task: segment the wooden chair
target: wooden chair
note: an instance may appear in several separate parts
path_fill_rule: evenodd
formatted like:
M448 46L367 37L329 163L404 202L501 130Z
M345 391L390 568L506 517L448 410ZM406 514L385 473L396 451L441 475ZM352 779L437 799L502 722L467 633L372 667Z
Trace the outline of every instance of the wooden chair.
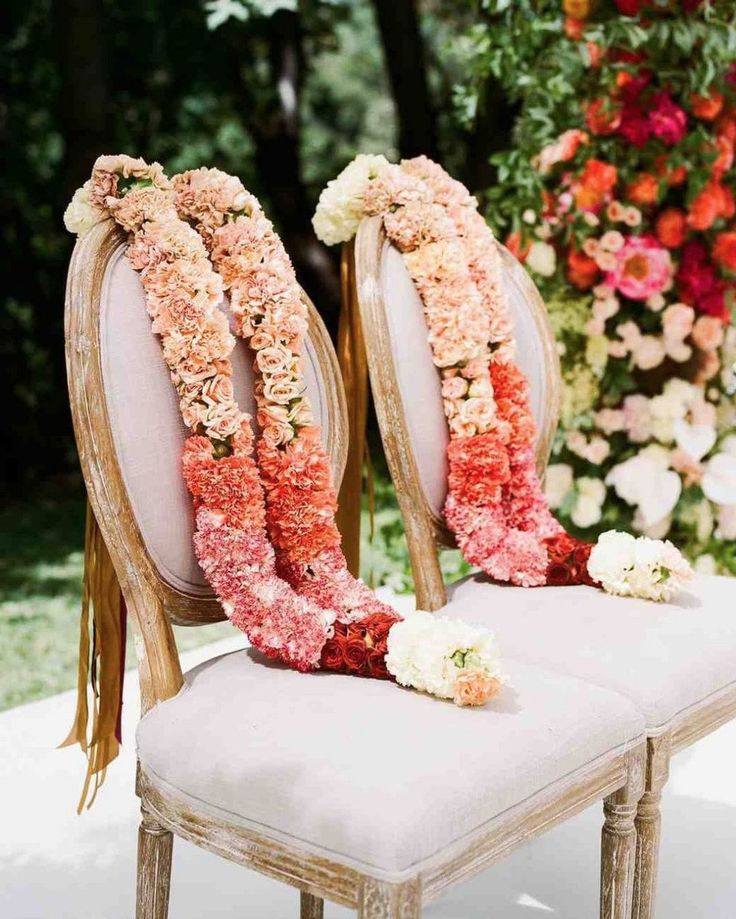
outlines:
M104 223L77 242L69 273L66 312L68 380L76 437L89 498L119 578L134 625L144 713L137 732L138 760L137 792L141 799L137 902L137 919L163 919L167 916L173 835L300 889L302 919L320 919L324 897L357 910L362 919L418 919L423 905L527 840L604 797L601 914L606 919L627 919L633 890L634 816L644 781L643 721L632 705L616 693L524 663L506 660L514 687L482 710L463 710L385 682L325 673L302 675L243 651L208 661L183 676L170 623L194 626L224 618L198 570L191 546L193 513L178 469L185 432L156 337L151 332L139 279L125 258L125 242L110 223ZM339 482L346 446L345 402L332 348L319 318L306 297L312 315L307 356L308 386ZM241 342L234 359L236 392L244 410L253 407L250 356Z
M736 714L736 581L724 577L697 577L692 593L669 605L614 598L590 587L525 589L496 584L477 574L445 589L436 550L455 545L442 520L447 475L445 455L448 437L438 379L427 341L421 302L398 251L387 241L379 217L362 221L354 246L355 282L375 406L387 459L401 507L415 581L418 606L429 610L447 606L447 614L488 623L498 635L501 646L515 657L612 689L632 700L646 720L648 738L647 785L637 813L638 849L633 914L636 919L649 919L653 915L660 828L660 800L672 754L716 729ZM537 449L539 470L543 472L556 423L561 381L554 340L540 294L522 266L499 244L504 282L515 326L520 364L530 383L532 407L539 430Z

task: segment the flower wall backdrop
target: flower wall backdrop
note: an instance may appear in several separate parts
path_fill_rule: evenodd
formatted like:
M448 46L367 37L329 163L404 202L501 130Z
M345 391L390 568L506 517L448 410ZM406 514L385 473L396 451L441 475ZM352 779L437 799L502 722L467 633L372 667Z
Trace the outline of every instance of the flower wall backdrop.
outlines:
M494 158L499 182L485 197L490 220L531 272L544 294L559 344L564 382L562 416L545 487L562 521L587 537L614 526L673 540L691 556L701 570L736 573L736 330L732 322L736 279L736 221L734 153L736 138L736 13L732 2L644 2L640 0L539 2L483 3L486 19L469 31L458 46L475 78L457 93L460 111L472 111L483 81L494 74L520 102L514 149Z

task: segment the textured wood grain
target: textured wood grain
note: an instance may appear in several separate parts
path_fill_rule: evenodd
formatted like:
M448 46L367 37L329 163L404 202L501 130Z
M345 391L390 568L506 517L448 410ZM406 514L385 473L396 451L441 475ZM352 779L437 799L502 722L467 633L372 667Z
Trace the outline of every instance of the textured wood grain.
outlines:
M324 900L307 892L300 891L300 919L323 919L324 913Z
M636 862L632 914L633 919L652 919L654 910L661 827L661 817L660 806L662 791L668 779L671 747L671 733L667 732L656 737L648 738L647 746L646 790L638 805L635 824L637 833Z
M638 803L645 790L646 774L646 745L641 745L629 753L627 783L604 800L604 824L602 829L600 911L601 919L629 919L632 909L637 838L634 822Z
M136 909L136 919L167 919L168 910L173 842L173 834L162 827L144 805L141 809L142 818L139 830L138 847L138 867Z
M367 878L362 885L358 907L358 919L420 919L422 900L420 883L417 878L402 884L394 884Z

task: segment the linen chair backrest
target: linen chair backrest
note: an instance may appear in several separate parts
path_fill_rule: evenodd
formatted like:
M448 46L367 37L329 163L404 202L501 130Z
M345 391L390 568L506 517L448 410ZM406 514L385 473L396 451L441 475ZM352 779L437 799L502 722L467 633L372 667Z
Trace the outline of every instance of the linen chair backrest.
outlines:
M434 366L420 299L399 251L388 242L379 217L362 220L355 243L356 283L376 409L390 470L398 493L412 556L418 555L414 569L415 581L423 578L416 565L427 566L437 544L452 547L455 543L443 522L442 512L447 486L446 450L448 435L441 394L439 375ZM540 475L544 470L558 418L560 390L560 372L556 346L542 298L524 267L499 243L503 281L513 319L519 365L529 381L531 405L537 425L537 456ZM444 592L434 576L433 601L421 597L418 584L418 600L420 607L442 605Z
M125 257L126 241L109 220L77 242L68 274L66 313L67 370L76 438L89 497L128 604L158 603L169 620L181 624L201 624L225 618L199 569L192 547L193 523L192 503L181 476L180 457L187 432L181 420L177 398L162 356L158 337L152 333L140 279ZM303 295L311 313L305 364L308 391L331 458L337 486L341 480L347 445L345 399L334 353L325 329L311 302ZM254 413L252 357L246 345L239 339L233 357L234 387L242 409Z

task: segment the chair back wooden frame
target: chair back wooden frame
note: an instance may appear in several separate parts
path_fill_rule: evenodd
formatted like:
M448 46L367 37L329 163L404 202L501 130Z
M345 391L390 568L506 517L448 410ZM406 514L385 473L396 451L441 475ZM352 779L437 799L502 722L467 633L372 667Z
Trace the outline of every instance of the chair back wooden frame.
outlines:
M183 682L170 623L193 626L219 621L226 617L213 594L192 596L169 584L151 559L137 524L116 453L106 399L100 345L100 303L107 264L127 243L112 221L104 221L78 241L73 254L68 275L65 321L67 375L75 435L88 498L109 552L135 629L143 711L176 693ZM347 448L345 397L331 343L323 324L309 298L304 294L310 317L309 332L326 385L330 457L336 483L341 481Z
M446 604L447 597L438 557L438 548L456 548L454 538L444 523L431 508L423 489L407 423L407 406L403 406L392 349L381 275L384 252L389 244L380 217L364 219L360 224L354 247L355 282L364 338L370 342L367 354L372 393L385 453L403 518L419 608L435 610ZM544 473L559 415L561 380L557 349L543 300L527 272L500 243L499 248L504 268L524 292L541 343L547 381L543 418L538 426L537 465L540 476Z
M521 844L601 799L605 799L601 871L601 916L605 919L630 919L635 841L633 818L644 781L644 750L640 744L609 753L495 818L481 837L441 854L418 875L400 883L389 883L341 863L268 838L192 804L174 791L160 787L139 765L136 787L142 810L138 847L137 919L167 919L174 834L218 855L298 888L301 892L301 919L322 919L324 897L358 911L359 919L420 919L422 905L439 897L446 889L491 865ZM157 570L137 526L116 453L107 406L100 347L100 305L106 266L126 242L110 221L97 226L77 243L69 269L65 316L67 372L74 428L87 492L130 611L135 633L143 712L177 693L184 681L171 626L172 622L197 625L223 618L213 598L195 598L171 587ZM346 404L334 353L322 323L305 294L310 313L310 334L327 387L331 456L336 482L340 481L346 454Z

